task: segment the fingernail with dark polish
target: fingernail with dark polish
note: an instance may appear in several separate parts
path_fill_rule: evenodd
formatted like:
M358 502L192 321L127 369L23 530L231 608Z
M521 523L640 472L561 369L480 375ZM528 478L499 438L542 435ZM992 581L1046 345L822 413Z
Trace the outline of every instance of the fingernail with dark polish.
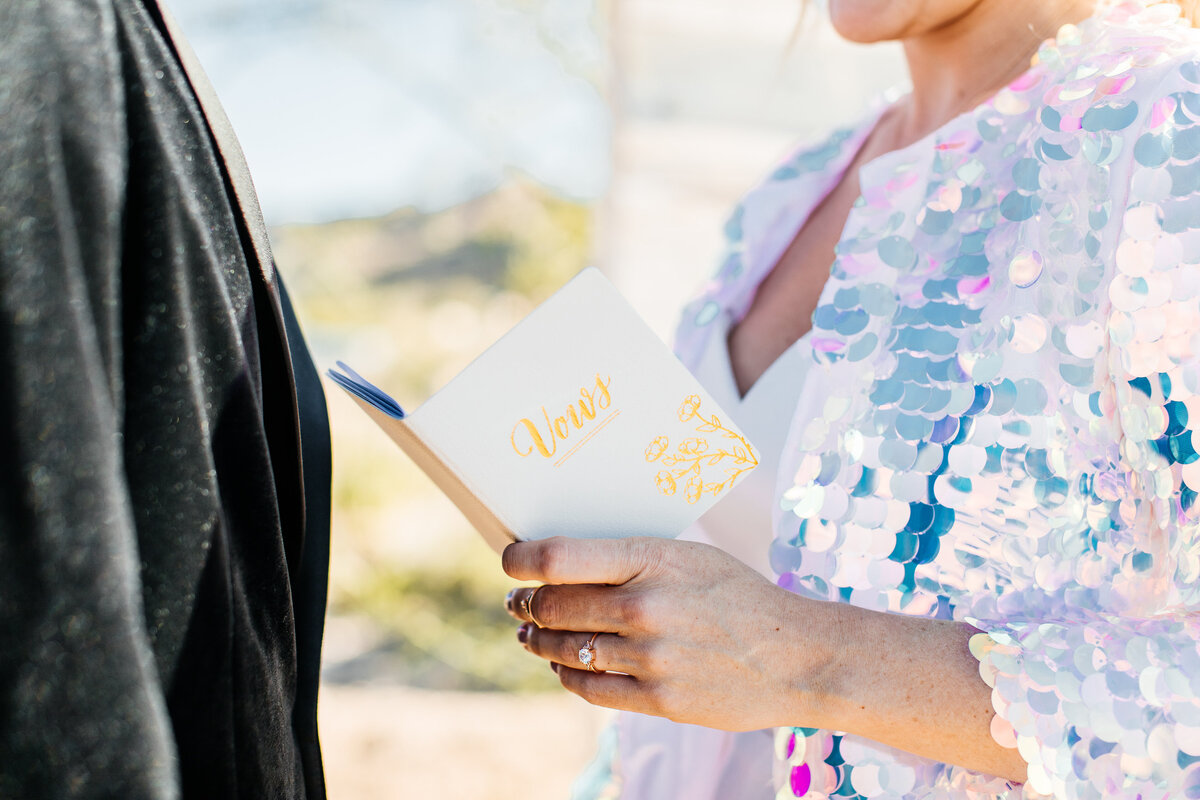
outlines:
M507 593L505 600L505 606L507 610L512 611L513 609L513 599L516 592L516 587Z
M528 623L524 623L518 628L517 635L518 641L523 644L527 642L531 625Z
M559 670L559 664L555 662L551 662L549 666L554 673L557 674Z

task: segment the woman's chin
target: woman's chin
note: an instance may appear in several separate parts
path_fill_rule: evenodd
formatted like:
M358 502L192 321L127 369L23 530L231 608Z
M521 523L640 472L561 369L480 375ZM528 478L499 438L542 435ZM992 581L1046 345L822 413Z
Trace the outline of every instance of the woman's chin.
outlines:
M855 43L867 44L897 40L934 31L942 26L959 18L982 4L979 0L828 0L828 15L834 29L842 38Z
M831 0L828 11L831 24L840 37L853 43L870 44L898 39L903 35L903 25L896 23L894 9L886 9L886 4L856 0Z

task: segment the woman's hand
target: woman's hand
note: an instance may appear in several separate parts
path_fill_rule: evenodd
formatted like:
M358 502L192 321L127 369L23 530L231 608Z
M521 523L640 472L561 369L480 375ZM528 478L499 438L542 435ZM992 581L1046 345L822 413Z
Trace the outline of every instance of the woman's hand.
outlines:
M509 613L526 622L533 616L542 628L526 623L518 635L530 651L552 662L564 687L593 703L726 730L748 730L781 725L800 725L852 733L929 758L1022 782L1026 765L1015 749L1003 749L991 738L992 697L967 646L974 629L962 623L871 611L846 604L816 601L785 592L719 549L700 544L658 539L585 540L554 538L510 545L503 553L503 567L512 578L544 582L539 589L521 588L508 595ZM595 633L595 672L587 671L577 655ZM531 609L525 607L531 592L536 592Z
M510 545L503 553L503 568L513 579L543 581L529 609L524 605L532 589L519 589L510 594L507 607L517 619L529 620L529 611L540 626L525 625L518 634L529 651L552 662L564 687L595 704L729 730L751 730L779 724L801 724L815 709L822 668L833 660L828 648L809 644L801 606L821 606L780 589L723 551L703 544L651 538L592 540L554 538ZM578 655L594 633L595 673L587 670Z

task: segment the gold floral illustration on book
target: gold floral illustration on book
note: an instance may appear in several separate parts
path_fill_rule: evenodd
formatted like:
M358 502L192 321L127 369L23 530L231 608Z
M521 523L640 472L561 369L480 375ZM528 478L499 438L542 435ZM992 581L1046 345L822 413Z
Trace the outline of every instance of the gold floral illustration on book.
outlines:
M697 434L714 434L715 444L707 437L692 437L677 443L673 452L668 452L672 446L667 436L656 437L645 449L646 462L656 462L664 468L654 476L658 490L666 496L676 495L682 483L684 497L688 503L697 503L705 493L716 496L734 484L740 476L758 466L759 461L752 448L742 435L726 427L716 415L706 415L702 412L700 396L693 394L685 398L677 412L681 422L695 421Z

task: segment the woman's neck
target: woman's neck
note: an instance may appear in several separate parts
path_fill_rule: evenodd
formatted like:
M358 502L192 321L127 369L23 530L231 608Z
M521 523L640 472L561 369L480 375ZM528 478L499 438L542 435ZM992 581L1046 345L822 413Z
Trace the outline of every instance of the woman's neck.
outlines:
M911 95L897 107L892 123L895 147L902 147L918 140L955 117L985 101L1028 69L1031 58L1045 39L1052 37L1063 24L1079 22L1093 13L1097 0L979 0L962 14L937 28L902 40L913 88Z

